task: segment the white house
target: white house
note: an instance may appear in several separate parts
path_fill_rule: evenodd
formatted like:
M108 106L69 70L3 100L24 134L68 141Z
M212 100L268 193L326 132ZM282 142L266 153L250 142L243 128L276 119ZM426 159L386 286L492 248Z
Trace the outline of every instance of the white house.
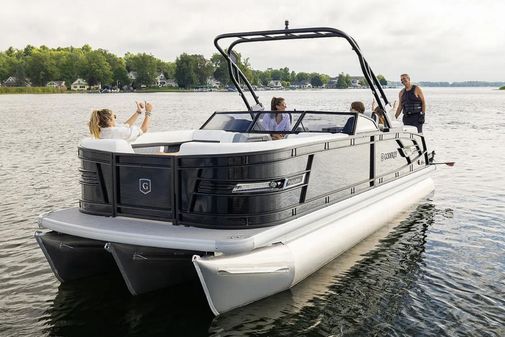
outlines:
M46 87L61 88L67 87L65 85L65 81L49 81L46 85Z
M20 80L14 76L10 76L10 77L6 79L3 83L4 86L9 87L15 87L20 86L29 87L31 86L31 82L28 79L24 80Z
M362 88L362 83L366 83L366 81L364 77L362 76L351 76L351 87L354 88Z
M88 82L83 79L79 78L71 84L71 90L78 91L84 91L89 89L89 87Z
M171 87L178 87L178 84L175 79L167 79L166 82L166 86Z
M208 78L207 81L207 86L210 88L219 88L221 85L220 81L218 81L213 78Z
M312 84L307 80L303 81L297 82L291 85L290 84L290 88L295 89L307 89L312 88Z
M268 83L268 87L275 89L281 89L283 88L282 83L280 80L272 80Z
M101 90L101 83L97 83L99 84L96 84L92 86L89 87L89 90Z
M129 71L127 75L128 77L132 82L136 80L137 76L137 73L134 71Z
M168 86L167 85L167 79L163 73L160 73L156 78L156 82L157 86L162 87Z

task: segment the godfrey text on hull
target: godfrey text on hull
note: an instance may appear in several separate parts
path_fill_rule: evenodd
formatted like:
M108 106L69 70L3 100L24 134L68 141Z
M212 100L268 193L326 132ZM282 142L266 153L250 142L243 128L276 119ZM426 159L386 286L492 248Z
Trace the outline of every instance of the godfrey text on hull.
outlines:
M433 155L428 151L424 136L413 127L394 124L386 113L385 124L379 126L365 114L321 110L286 111L291 120L291 130L282 132L284 139L272 140L270 131L265 129L263 119L274 113L264 110L252 86L234 61L234 46L244 43L336 37L346 39L356 54L365 79L381 109L385 109L389 103L377 79L354 40L342 31L331 28L288 29L224 34L215 38L215 45L228 63L230 76L247 109L234 112L215 112L199 130L146 133L130 144L122 140L83 139L79 145L81 197L78 207L46 213L39 217L40 230L35 236L57 278L64 282L119 269L131 294L139 294L195 279L200 281L211 309L216 315L290 288L378 229L408 206L430 193L434 188L431 176ZM220 46L221 41L231 41L226 50Z

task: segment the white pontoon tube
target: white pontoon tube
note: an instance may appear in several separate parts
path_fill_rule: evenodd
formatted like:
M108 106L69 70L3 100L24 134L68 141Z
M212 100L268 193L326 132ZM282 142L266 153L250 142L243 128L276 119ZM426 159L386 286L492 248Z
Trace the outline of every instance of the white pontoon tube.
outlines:
M350 202L354 199L361 199L348 209L344 216L340 213L319 220L322 226L308 234L287 238L268 247L259 248L247 253L206 257L194 256L193 261L211 309L215 315L219 314L261 299L290 288L310 275L320 268L376 231L406 208L420 200L435 189L430 174L434 170L430 169L415 178L400 182L394 187L388 186L389 191L372 190L345 201ZM388 209L384 210L384 205L389 205ZM380 203L375 202L380 199Z

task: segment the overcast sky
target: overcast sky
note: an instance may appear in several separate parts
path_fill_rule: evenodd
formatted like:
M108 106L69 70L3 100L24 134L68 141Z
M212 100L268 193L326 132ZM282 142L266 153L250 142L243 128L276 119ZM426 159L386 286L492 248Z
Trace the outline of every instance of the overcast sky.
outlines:
M291 28L322 26L338 28L354 37L375 73L385 75L388 80L398 80L401 73L408 72L414 81L457 81L470 80L505 81L505 0L426 0L422 1L396 0L379 1L361 0L296 1L254 0L247 1L191 0L97 1L24 0L20 1L2 1L0 8L0 51L12 46L20 49L29 44L36 46L45 45L49 47L90 45L94 48L106 49L120 56L127 52L145 52L167 61L172 61L183 52L201 54L208 58L214 53L213 38L220 33L284 28L284 20L289 19ZM359 74L355 59L343 42L335 39L320 39L312 41L274 44L266 43L237 49L248 58L253 68L261 70L286 66L295 71L315 71L335 75L343 71L352 75Z

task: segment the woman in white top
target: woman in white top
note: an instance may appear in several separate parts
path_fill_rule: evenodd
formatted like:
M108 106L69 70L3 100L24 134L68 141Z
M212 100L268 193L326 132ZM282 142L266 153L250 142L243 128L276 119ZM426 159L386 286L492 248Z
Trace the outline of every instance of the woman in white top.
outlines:
M290 117L288 113L281 113L286 110L287 105L284 98L280 97L273 97L271 101L271 111L279 111L279 113L268 113L264 114L262 123L265 130L270 131L291 131L291 122ZM283 139L285 135L283 134L271 134L272 139L275 140Z
M94 110L91 115L89 123L88 122L90 132L93 137L99 139L123 139L132 142L139 136L148 131L153 107L151 103L136 102L137 108L136 110L124 124L116 125L116 115L109 109ZM144 119L140 127L133 125L137 119L139 115L141 115L145 108L145 114Z

